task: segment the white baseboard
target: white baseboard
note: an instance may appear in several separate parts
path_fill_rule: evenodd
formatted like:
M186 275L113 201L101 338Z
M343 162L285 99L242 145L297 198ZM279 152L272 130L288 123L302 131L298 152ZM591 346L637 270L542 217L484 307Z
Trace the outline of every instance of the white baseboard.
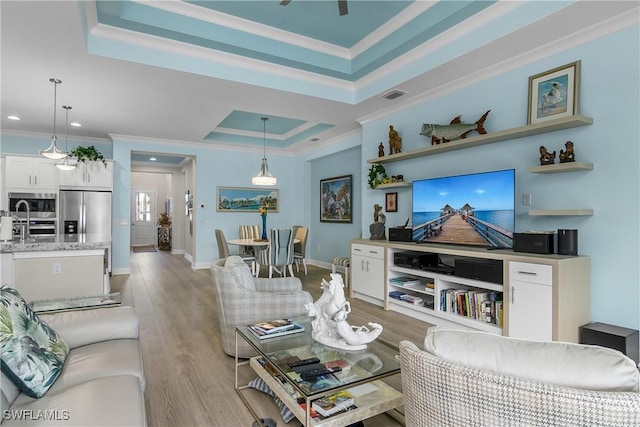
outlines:
M131 269L129 268L120 268L116 269L113 269L112 274L113 275L130 275L131 273Z

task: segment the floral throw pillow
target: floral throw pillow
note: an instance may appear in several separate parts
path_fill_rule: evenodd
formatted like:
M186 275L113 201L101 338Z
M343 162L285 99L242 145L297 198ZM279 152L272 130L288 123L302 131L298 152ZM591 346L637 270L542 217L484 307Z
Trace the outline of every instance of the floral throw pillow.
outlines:
M1 369L23 392L32 397L41 398L54 383L60 374L69 351L69 347L65 341L32 311L25 301L15 289L5 285L0 290L0 347Z

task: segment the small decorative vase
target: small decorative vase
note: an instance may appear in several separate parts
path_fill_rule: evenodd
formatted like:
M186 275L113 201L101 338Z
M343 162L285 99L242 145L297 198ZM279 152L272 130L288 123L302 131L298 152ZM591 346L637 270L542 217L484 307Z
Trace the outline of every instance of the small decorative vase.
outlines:
M266 219L267 215L262 215L262 234L261 239L266 241L267 240L266 223Z

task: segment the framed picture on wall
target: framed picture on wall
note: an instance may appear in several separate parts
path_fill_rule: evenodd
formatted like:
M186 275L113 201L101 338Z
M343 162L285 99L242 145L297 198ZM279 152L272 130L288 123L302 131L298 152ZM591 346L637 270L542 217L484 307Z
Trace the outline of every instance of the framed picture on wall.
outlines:
M385 196L385 208L386 212L397 212L397 192L392 192L390 193L386 193Z
M348 223L352 223L352 175L346 175L337 177L324 179L320 180L320 222Z
M217 189L217 203L216 210L220 212L255 212L257 213L265 200L269 202L269 212L278 212L279 193L279 189L265 189L234 187L219 187Z
M528 124L532 124L579 114L578 107L580 71L581 60L529 77L529 91Z

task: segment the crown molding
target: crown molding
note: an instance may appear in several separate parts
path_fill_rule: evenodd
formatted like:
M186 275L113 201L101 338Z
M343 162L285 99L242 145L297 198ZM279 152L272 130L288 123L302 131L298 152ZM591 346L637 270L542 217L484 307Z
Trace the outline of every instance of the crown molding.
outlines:
M430 100L497 76L529 64L537 62L566 50L571 49L625 29L640 23L640 5L620 14L577 31L562 38L556 39L531 50L523 52L519 55L468 74L441 86L409 98L391 107L357 118L356 121L362 125L381 119L424 103Z
M49 133L29 131L17 130L11 130L3 129L0 131L0 135L9 135L30 137L39 138L51 139L52 135ZM105 144L112 144L112 140L107 138L88 137L68 135L68 141L79 142L93 142ZM58 144L65 142L65 136L58 135Z

